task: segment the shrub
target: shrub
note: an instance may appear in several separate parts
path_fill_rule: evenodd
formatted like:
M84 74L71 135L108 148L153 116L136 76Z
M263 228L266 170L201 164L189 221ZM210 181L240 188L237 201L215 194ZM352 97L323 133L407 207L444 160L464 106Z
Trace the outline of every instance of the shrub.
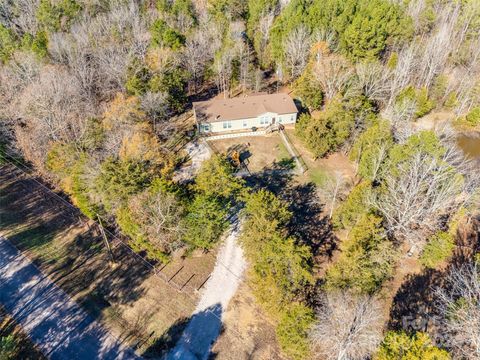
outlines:
M311 72L307 70L303 73L301 77L296 81L294 86L296 94L302 102L305 105L311 110L318 110L322 107L323 101L323 92L321 87L319 83L315 81Z
M161 75L152 76L149 82L149 87L152 92L165 92L168 94L167 101L171 110L179 112L184 109L187 99L186 95L187 73L183 70L179 68L175 68L175 69L168 71Z
M17 40L13 31L6 27L0 23L0 62L7 62L10 58L14 51L18 48L18 44Z
M17 354L17 342L14 336L12 335L8 335L10 336L4 336L0 337L0 359L4 360L15 359Z
M376 120L373 125L367 128L356 140L350 152L350 159L358 162L358 173L361 177L372 181L375 180L379 172L381 163L384 159L380 156L386 157L386 153L393 143L393 138L392 136L389 122L384 120Z
M299 135L303 140L307 146L313 153L315 157L319 157L323 156L329 152L334 151L348 139L355 124L355 118L353 113L345 109L343 105L339 99L335 99L328 104L323 112L318 117L314 117L304 114L300 116L297 126Z
M150 30L152 36L151 40L152 46L165 46L170 48L173 50L177 50L181 48L185 43L185 36L179 33L167 25L165 21L161 19L157 19L153 24Z
M40 0L36 15L39 24L49 32L53 32L61 30L67 30L72 22L80 12L82 8L75 0L62 0L58 1L46 0Z
M454 237L451 233L445 232L438 232L429 238L427 243L421 255L420 260L421 264L428 268L434 268L438 267L441 263L450 258L453 253L454 247L455 249Z
M387 334L377 354L374 356L373 360L390 360L394 359L399 360L424 360L428 359L441 360L450 360L451 358L448 352L433 345L431 340L428 334L420 332L415 333L412 337L403 332L396 332L390 331Z
M239 178L235 176L235 169L224 156L215 155L208 160L204 162L195 180L195 190L209 197L217 197L224 200L228 200L238 195L243 186L243 181Z
M169 256L158 247L153 244L147 237L129 207L125 205L119 208L116 213L116 220L122 232L129 237L131 241L129 243L133 250L139 252L144 250L149 258L163 262L168 262Z
M480 107L474 107L465 117L465 119L468 125L474 127L480 124Z
M328 269L326 276L326 287L330 289L351 289L359 293L373 293L382 285L385 280L392 276L396 256L396 252L391 242L384 235L385 230L381 226L382 218L372 215L365 214L358 221L349 234L349 238L342 243L340 256L334 265Z
M314 315L311 309L300 303L294 303L289 305L287 309L282 314L278 325L276 331L277 336L280 346L285 354L293 359L299 359L299 360L308 358L310 350L308 339L309 331L314 321Z
M340 228L348 229L352 227L360 216L368 211L367 199L371 191L371 182L367 181L363 181L354 187L346 199L335 211L333 215L333 223L335 227Z
M152 175L147 163L131 160L120 161L112 158L108 158L102 164L100 168L100 172L96 179L94 185L100 197L103 204L108 211L116 209L132 195L139 192L148 187L152 179Z
M444 107L451 110L451 109L455 108L456 105L457 107L458 101L457 96L455 92L451 91L447 96L444 102Z
M435 108L435 102L429 98L428 89L425 87L417 91L416 96L416 101L417 103L415 115L418 118L422 117L427 114L432 110Z
M184 238L185 242L196 248L210 249L217 242L228 226L228 222L226 218L228 213L227 207L218 199L204 194L199 194L194 199L188 209L188 213L186 217L186 232Z
M129 95L135 95L137 96L142 95L149 90L149 82L152 76L148 68L143 65L139 59L135 59L129 67L127 73L127 79L125 87Z
M245 214L246 218L240 240L243 245L246 256L252 264L252 272L250 278L257 299L269 313L277 317L279 309L281 309L299 296L313 280L311 272L311 252L307 246L299 245L296 240L288 235L285 227L291 216L285 205L269 191L261 190L246 196Z

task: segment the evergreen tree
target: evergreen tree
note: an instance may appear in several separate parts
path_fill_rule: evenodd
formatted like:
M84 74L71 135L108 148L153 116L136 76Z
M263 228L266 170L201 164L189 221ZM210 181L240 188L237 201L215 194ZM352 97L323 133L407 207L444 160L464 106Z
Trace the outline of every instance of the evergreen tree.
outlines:
M450 360L451 358L447 351L441 349L433 345L431 340L428 335L428 334L420 332L410 336L403 332L396 332L390 331L386 336L378 352L374 357L374 360L389 360L393 359L400 360Z

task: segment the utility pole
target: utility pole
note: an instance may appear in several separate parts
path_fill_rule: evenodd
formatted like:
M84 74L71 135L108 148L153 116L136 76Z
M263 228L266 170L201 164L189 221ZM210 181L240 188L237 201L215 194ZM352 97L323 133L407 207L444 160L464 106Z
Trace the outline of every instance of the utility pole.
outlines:
M100 231L102 235L106 247L109 254L111 265L115 264L115 261L112 250L111 249L110 244L106 235L100 216L97 213L97 217L99 224Z

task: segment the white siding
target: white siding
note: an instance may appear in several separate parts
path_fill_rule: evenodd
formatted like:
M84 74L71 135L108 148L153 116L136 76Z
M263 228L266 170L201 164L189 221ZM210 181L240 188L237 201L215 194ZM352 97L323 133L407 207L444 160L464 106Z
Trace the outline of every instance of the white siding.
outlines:
M219 133L223 132L244 130L247 131L251 131L252 127L262 128L266 127L272 123L272 118L275 118L275 123L286 124L291 124L296 122L297 117L297 113L279 115L272 113L267 113L255 118L245 119L215 122L210 124L210 129L209 133Z

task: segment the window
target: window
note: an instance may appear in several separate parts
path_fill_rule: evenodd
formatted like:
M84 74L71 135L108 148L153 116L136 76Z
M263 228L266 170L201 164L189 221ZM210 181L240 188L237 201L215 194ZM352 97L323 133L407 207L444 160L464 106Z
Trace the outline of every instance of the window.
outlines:
M205 132L209 132L210 130L210 124L201 124L201 131Z
M228 129L232 127L232 125L231 121L225 121L227 122L223 122L223 127L224 129Z
M247 120L243 120L243 127L247 127L248 125L248 121Z
M283 119L282 116L279 116L278 119L279 123L282 123Z
M291 119L290 117L291 122L294 122L294 115L291 115Z
M268 124L268 120L267 116L262 116L260 119L260 123L261 125Z

